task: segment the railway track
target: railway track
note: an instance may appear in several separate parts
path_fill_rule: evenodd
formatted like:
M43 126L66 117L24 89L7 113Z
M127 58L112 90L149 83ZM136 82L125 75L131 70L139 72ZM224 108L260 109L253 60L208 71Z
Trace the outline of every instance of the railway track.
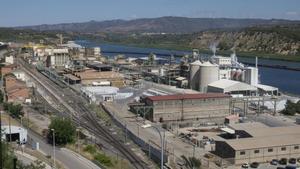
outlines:
M134 168L139 169L145 169L149 168L146 163L142 160L127 146L116 136L111 134L107 126L103 126L98 123L98 118L95 113L91 111L86 105L84 100L81 96L66 88L62 88L46 77L35 70L37 69L31 69L24 61L19 59L19 62L25 72L30 76L52 95L66 110L64 113L67 113L74 122L87 130L92 133L97 137L103 140L112 146L119 151L122 156L126 158ZM83 123L83 119L84 119L86 123ZM69 102L73 103L71 106ZM68 104L66 101L64 100L68 100Z

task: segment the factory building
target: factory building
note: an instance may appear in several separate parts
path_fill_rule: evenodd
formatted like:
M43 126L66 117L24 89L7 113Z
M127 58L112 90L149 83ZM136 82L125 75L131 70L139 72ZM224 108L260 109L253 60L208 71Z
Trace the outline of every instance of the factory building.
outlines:
M216 93L224 93L233 95L234 94L241 94L245 96L249 96L256 95L257 93L257 88L248 84L242 82L230 80L224 79L220 79L222 80L219 80L209 84L208 85L207 91L209 92Z
M46 62L47 67L58 68L64 68L68 65L69 59L69 54L68 49L64 48L65 49L50 49L48 52L49 56L48 54Z
M247 123L235 124L228 126L234 130L234 134L227 134L233 135L233 139L229 139L221 141L216 141L216 146L215 153L226 160L234 164L239 164L255 162L265 162L273 160L271 159L292 158L300 158L300 126L275 127L271 127L255 122Z
M80 79L73 79L77 81L77 80L80 81L82 85L92 85L96 82L97 83L106 82L110 82L112 86L120 87L124 85L124 78L120 73L113 71L104 71L100 72L96 70L92 69L88 69L80 72L75 72L73 75Z
M215 63L220 66L231 66L232 62L230 57L217 56L213 56L214 63Z
M146 106L152 106L152 111L148 117L152 121L156 122L184 120L193 120L206 119L223 118L230 114L230 104L231 96L225 94L215 93L207 93L203 94L183 94L175 95L153 96L147 97L145 100Z
M217 93L240 94L246 96L261 95L259 96L270 95L278 95L278 88L270 86L259 84L259 76L257 67L249 67L245 66L241 63L239 63L235 54L232 54L231 57L216 56L212 56L209 61L203 62L199 60L192 62L189 66L189 85L191 89L199 91L203 93L210 92Z

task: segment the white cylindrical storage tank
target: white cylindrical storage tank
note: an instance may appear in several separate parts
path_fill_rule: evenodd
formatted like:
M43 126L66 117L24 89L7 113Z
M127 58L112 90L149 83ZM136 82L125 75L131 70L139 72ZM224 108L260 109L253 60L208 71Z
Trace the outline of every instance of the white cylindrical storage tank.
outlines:
M237 71L235 80L240 81L241 81L242 77L242 71L243 70L239 69Z
M200 92L207 92L207 85L211 83L219 80L219 66L215 64L211 64L210 62L205 62L200 66L199 77L199 88Z
M245 70L242 71L241 81L244 82L245 80Z
M198 89L199 85L199 73L200 67L202 64L202 62L198 60L195 61L191 63L190 64L190 85L191 89L198 90L199 88Z

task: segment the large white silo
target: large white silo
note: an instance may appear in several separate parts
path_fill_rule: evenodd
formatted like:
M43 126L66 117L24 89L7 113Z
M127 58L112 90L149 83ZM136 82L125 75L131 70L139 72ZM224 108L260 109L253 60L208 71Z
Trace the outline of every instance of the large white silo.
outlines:
M201 64L199 74L199 91L202 92L207 92L207 85L211 83L219 80L219 66L215 64L211 64L210 62L203 62L205 63Z
M202 62L198 60L195 61L191 63L190 64L190 85L191 89L198 90L199 88L199 73L200 67L202 64Z

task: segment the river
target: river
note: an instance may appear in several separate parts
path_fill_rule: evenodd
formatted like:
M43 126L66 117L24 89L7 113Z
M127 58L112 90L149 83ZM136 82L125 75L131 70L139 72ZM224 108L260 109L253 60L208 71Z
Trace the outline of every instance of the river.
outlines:
M274 86L279 88L281 91L293 94L300 95L300 71L297 71L281 69L263 67L259 67L259 71L260 81L263 84ZM85 47L93 47L100 46L103 54L109 56L114 56L118 54L122 54L126 53L125 56L128 57L137 57L148 56L148 54L152 52L156 54L161 57L165 57L171 55L178 55L191 54L191 51L182 51L170 50L150 48L143 48L126 46L122 45L106 44L100 44L94 43L87 41L77 41L75 42ZM293 68L300 68L300 62L293 62L276 60L258 59L259 64L272 65L278 65L285 66ZM243 63L243 62L250 63L255 63L255 58L251 58L239 57L239 61Z

